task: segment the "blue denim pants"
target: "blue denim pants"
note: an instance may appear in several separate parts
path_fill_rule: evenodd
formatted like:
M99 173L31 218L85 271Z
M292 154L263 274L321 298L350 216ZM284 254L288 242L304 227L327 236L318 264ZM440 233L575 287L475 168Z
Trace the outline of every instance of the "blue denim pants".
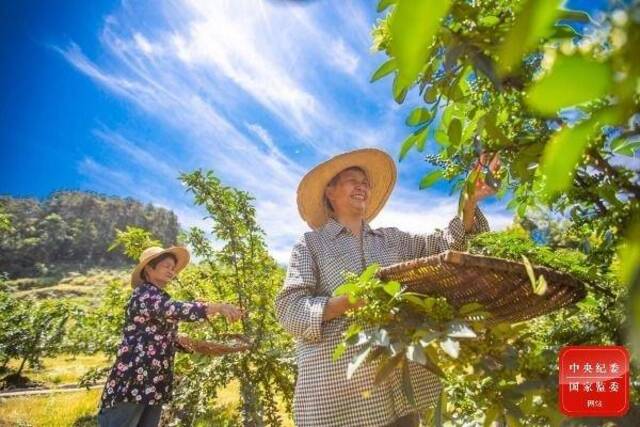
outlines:
M159 425L162 409L161 405L147 405L125 402L109 408L101 408L98 414L98 423L100 427L156 427Z

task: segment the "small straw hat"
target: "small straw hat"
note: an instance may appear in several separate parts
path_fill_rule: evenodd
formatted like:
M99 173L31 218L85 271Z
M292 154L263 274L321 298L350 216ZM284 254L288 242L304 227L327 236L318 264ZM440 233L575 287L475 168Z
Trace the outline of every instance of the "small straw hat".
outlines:
M331 179L342 171L351 167L358 167L364 170L370 182L371 189L364 217L365 221L369 222L378 214L388 199L396 182L396 167L392 158L386 153L378 149L366 148L340 154L316 166L303 177L297 189L297 200L298 210L301 216L312 229L316 230L325 225L329 218L329 213L325 201L325 190Z
M140 256L138 264L131 275L131 286L134 288L144 282L141 273L147 264L154 259L166 253L172 253L176 258L175 274L179 273L189 262L190 255L187 249L183 247L176 246L165 249L158 247L150 247L144 250Z

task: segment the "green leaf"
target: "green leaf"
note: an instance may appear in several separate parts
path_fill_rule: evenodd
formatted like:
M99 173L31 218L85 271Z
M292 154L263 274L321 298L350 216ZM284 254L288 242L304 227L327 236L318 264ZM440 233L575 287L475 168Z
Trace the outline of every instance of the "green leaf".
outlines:
M499 406L495 405L493 405L485 412L485 416L484 420L483 427L491 427L494 421L499 421L501 411Z
M369 346L362 349L349 363L347 369L347 379L351 379L351 378L360 365L364 362L372 349L373 347Z
M334 362L338 360L343 355L346 350L347 346L346 343L342 342L341 343L337 345L333 352L332 359Z
M407 137L403 143L401 148L399 157L399 161L403 160L410 149L416 145L420 145L423 144L428 132L427 133L428 128L425 127L411 134Z
M484 307L482 304L475 302L471 302L473 303L469 303L462 306L458 309L458 313L461 315L465 315L471 313L484 309Z
M425 175L421 180L419 185L419 189L424 189L429 187L433 185L439 180L441 179L443 174L442 170L438 169L430 172Z
M559 19L564 20L585 23L592 23L594 22L590 15L586 12L577 10L562 9L560 10Z
M398 281L393 281L388 283L383 286L384 291L391 296L395 296L400 290L401 289L401 285Z
M544 188L549 197L570 188L573 180L573 172L578 165L583 154L592 137L604 124L615 123L617 116L617 111L609 109L596 114L589 119L584 121L573 127L565 127L553 135L545 147L542 157L540 169L541 175L545 177Z
M424 335L421 336L419 340L420 345L424 348L430 344L433 341L438 338L442 335L441 332L431 331L425 332Z
M448 337L440 342L440 346L444 352L454 359L458 358L460 350L460 346L459 342Z
M562 56L557 59L549 73L531 87L527 93L526 102L532 109L542 114L553 115L561 109L579 104L602 97L608 94L613 85L611 68L609 63L596 62L577 55L575 56Z
M377 7L377 11L378 13L382 12L386 9L391 5L396 3L398 1L396 0L380 0L378 3Z
M534 293L537 295L543 295L547 292L548 288L548 286L546 280L544 276L540 275L536 284L536 286L534 286Z
M446 334L448 337L455 338L476 338L477 336L476 334L466 323L458 321L454 321L449 323Z
M532 288L535 288L537 280L536 279L533 267L531 263L528 258L524 255L521 255L522 257L526 272L530 280L530 282L532 286Z
M498 49L498 70L500 74L505 74L511 71L518 66L524 55L528 53L537 46L541 39L545 37L552 29L552 27L559 13L558 7L565 1L561 0L527 0L517 17L513 26L507 34L503 42Z
M389 29L390 33L390 52L397 60L400 82L402 87L407 87L414 81L423 67L428 57L433 38L439 29L441 20L446 14L449 8L451 0L434 0L430 1L418 0L398 0L397 4L390 19Z
M399 353L394 356L386 360L378 366L374 380L374 385L378 385L384 381L402 361L404 358L404 353Z
M571 39L580 35L574 28L568 25L555 25L553 33L548 37L551 39Z
M620 260L620 265L621 267L618 275L621 281L628 286L630 286L634 278L640 268L640 218L635 218L634 222L628 228L624 236L624 239L617 249L617 253ZM640 337L640 331L636 330L635 333Z
M448 135L450 142L454 145L459 145L461 140L462 130L462 124L460 120L455 116L451 121L448 128Z
M612 145L612 150L614 154L634 157L635 153L640 149L640 136L636 135L636 136L631 138L625 139L619 139L615 141Z
M406 124L409 126L417 126L423 124L429 120L432 116L431 112L429 109L422 107L418 107L413 110L409 115L406 120Z
M396 61L393 57L391 59L382 64L374 73L371 78L370 82L372 83L393 72L397 67Z
M434 415L434 427L443 427L443 412L446 407L446 396L444 388L443 388L440 393L437 404L435 408Z
M421 308L424 308L424 304L421 298L417 296L413 295L407 295L406 293L401 295L402 299L403 299Z
M399 104L403 103L406 97L408 90L408 85L403 84L400 79L398 74L396 74L393 83L392 88L394 100Z
M357 283L353 282L348 282L339 286L334 290L333 295L334 296L348 295L351 294L356 291L357 287Z
M380 329L377 333L374 334L374 344L381 347L388 347L390 343L389 335L388 331L384 329Z
M377 272L379 268L379 264L377 263L373 263L367 267L363 273L361 273L359 280L363 282L367 282L373 278Z
M488 27L492 27L500 23L500 18L496 16L491 15L489 16L484 16L480 18L478 22L481 26Z
M427 361L423 348L419 345L415 344L412 344L407 347L406 351L406 355L407 359L413 362L418 363L422 365L425 365Z

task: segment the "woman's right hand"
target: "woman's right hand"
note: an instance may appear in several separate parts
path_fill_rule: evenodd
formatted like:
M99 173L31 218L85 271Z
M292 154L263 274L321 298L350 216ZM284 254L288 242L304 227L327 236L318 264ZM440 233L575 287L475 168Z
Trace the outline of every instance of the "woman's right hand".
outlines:
M207 306L207 316L212 316L216 314L219 314L223 316L230 322L235 322L241 319L244 314L243 310L233 305L225 303L208 303Z

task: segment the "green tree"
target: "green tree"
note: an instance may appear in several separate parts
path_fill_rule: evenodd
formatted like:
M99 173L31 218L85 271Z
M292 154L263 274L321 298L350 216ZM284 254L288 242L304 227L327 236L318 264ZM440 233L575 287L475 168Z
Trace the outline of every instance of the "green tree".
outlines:
M499 154L503 164L501 193L513 193L509 205L521 218L528 210L541 206L569 217L576 228L586 223L607 246L605 262L611 262L618 246L620 254L631 258L624 260L623 279L629 282L634 266L640 265L639 251L640 186L637 173L624 159L634 156L640 146L640 129L637 80L640 75L640 62L635 48L640 38L639 5L637 1L621 2L598 23L582 12L562 9L560 1L509 1L489 0L476 2L439 0L429 1L398 0L380 2L379 10L389 10L374 29L374 47L390 57L374 75L372 81L393 73L393 96L400 104L414 87L424 102L409 113L407 123L414 130L401 146L401 159L413 148L424 151L427 140L436 142L431 149L437 153L426 157L434 168L423 178L424 188L445 179L465 197L474 187L468 183L486 174L466 173L481 151Z
M0 348L0 359L4 368L10 359L19 359L19 366L15 372L4 381L20 383L25 381L21 375L27 363L32 367L38 368L42 357L57 355L62 349L62 344L65 333L65 327L70 315L69 307L65 302L50 300L35 302L28 300L15 298L2 286L0 290Z
M177 417L182 424L191 425L202 415L212 416L211 403L217 392L235 379L240 383L240 422L246 426L281 425L277 396L290 408L293 389L292 341L283 332L276 321L273 302L284 277L282 270L268 253L263 232L257 224L252 199L247 193L224 185L210 172L197 171L181 176L181 180L194 195L196 204L204 207L213 223L211 237L223 247L215 250L205 231L193 227L185 236L201 263L197 268L187 269L180 279L180 286L174 294L188 298L230 301L247 310L247 316L232 330L221 320L211 323L208 328L184 325L191 335L217 341L229 332L236 332L251 338L252 346L249 352L212 359L192 356L177 361L177 373L181 378L172 404Z
M446 418L455 423L508 420L508 424L557 425L562 418L555 407L557 350L566 344L630 344L624 330L635 327L640 332L640 192L637 167L631 160L640 148L639 92L640 60L636 52L640 35L640 1L615 2L597 22L584 12L563 9L561 1L451 0L382 0L377 11L385 13L373 30L373 47L389 56L372 77L372 81L393 74L392 94L397 103L419 100L405 120L412 132L400 146L400 161L413 149L432 152L424 158L430 166L421 181L421 189L445 180L462 201L474 190L473 181L482 178L499 186L499 197L510 195L508 207L516 213L518 222L537 240L535 244L525 236L491 236L477 242L476 250L498 256L526 254L532 261L563 268L552 260L561 257L574 275L587 271L588 297L573 310L565 310L526 324L526 332L516 330L492 340L493 330L483 334L484 339L465 341L461 361L440 361L447 376L446 393L454 409ZM486 170L468 173L481 152L500 156L504 167L496 177ZM475 356L485 354L496 360L478 365ZM566 420L567 424L588 425L586 420ZM636 416L632 414L616 423L623 426Z

